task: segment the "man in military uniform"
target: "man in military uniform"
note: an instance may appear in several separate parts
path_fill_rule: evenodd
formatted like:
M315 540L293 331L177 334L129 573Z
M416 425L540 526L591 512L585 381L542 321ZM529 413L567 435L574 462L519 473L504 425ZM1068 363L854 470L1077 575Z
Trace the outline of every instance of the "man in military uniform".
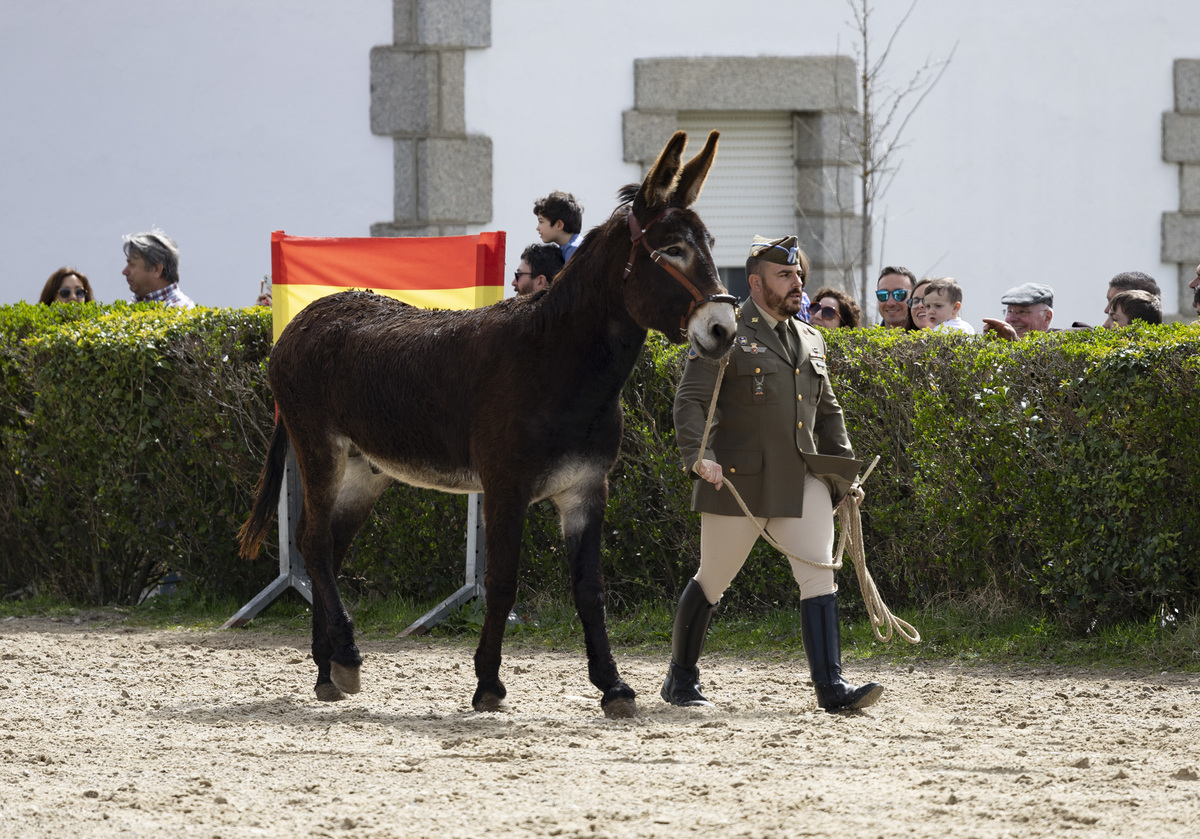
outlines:
M758 527L742 511L730 491L721 491L727 475L759 522L777 543L807 562L789 559L801 592L802 635L819 706L830 712L873 705L884 691L880 684L850 685L841 677L840 634L832 557L834 542L833 503L844 495L862 465L854 459L841 408L830 386L824 341L818 331L796 319L809 262L793 235L770 241L756 236L746 267L751 299L742 305L737 335L723 379L706 451L699 451L719 364L690 354L674 403L675 434L686 467L695 480L692 509L702 513L701 566L680 597L674 621L671 663L660 694L666 702L682 706L711 704L701 692L697 664L717 601L737 574L759 535Z

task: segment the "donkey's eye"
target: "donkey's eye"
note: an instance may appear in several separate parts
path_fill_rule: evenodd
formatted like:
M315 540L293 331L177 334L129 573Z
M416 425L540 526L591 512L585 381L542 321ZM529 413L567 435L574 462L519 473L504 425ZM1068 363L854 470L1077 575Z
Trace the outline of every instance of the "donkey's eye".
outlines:
M666 249L666 254L675 257L679 257L683 255L683 249L678 246L672 246Z

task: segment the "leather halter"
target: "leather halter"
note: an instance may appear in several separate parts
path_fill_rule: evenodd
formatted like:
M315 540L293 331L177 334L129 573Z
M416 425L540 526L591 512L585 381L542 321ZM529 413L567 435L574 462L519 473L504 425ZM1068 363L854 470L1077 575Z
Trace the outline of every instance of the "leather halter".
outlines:
M696 307L705 302L718 302L737 306L737 298L732 295L715 293L705 297L688 278L663 257L661 253L649 245L643 234L656 222L677 209L673 207L666 208L655 216L643 227L635 216L631 207L627 215L627 221L630 231L632 245L628 262L624 270L623 278L627 281L631 273L638 243L641 243L655 263L665 270L692 295L693 300L681 319L681 331L686 332L686 324Z

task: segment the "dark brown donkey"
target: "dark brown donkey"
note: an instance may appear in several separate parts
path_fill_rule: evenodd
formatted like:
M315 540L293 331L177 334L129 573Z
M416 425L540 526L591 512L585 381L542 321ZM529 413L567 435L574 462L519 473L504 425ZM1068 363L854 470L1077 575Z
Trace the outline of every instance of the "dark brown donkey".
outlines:
M289 438L294 447L305 492L296 538L314 589L312 654L318 669L316 697L330 702L360 691L361 655L335 581L349 545L391 480L457 493L483 492L486 545L486 613L474 661L478 685L471 703L479 711L503 710L506 690L499 677L503 634L515 597L522 535L528 504L549 497L560 511L576 607L584 630L590 679L603 693L601 705L609 718L636 715L635 693L619 676L607 636L600 542L608 490L606 477L616 461L622 434L621 391L651 328L709 358L726 354L735 335L734 301L720 284L710 251L711 236L691 210L716 154L716 131L696 158L681 166L687 136L679 131L667 144L645 181L621 192L625 203L589 236L549 289L531 296L507 299L482 309L459 311L421 310L370 292L346 292L318 299L289 322L270 356L269 381L280 414L251 515L239 534L242 556L255 556L277 506Z

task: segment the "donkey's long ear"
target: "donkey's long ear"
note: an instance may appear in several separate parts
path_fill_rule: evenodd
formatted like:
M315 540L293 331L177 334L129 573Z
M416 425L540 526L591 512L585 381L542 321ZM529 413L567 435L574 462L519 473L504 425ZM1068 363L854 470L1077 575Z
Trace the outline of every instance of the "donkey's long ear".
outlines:
M675 206L690 207L697 199L715 158L718 144L719 131L713 130L710 134L704 148L684 166L680 175L672 201Z
M687 133L678 130L667 143L642 184L634 200L633 207L635 213L645 221L646 212L652 212L666 206L671 198L680 169L682 154L687 142Z

